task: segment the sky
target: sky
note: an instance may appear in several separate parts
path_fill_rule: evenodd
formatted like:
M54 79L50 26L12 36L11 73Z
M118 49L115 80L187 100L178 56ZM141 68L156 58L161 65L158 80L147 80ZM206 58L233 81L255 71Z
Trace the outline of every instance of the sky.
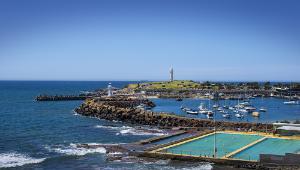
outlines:
M294 0L41 0L0 0L0 80L167 80L170 66L174 66L174 78L204 81L300 81L300 0Z

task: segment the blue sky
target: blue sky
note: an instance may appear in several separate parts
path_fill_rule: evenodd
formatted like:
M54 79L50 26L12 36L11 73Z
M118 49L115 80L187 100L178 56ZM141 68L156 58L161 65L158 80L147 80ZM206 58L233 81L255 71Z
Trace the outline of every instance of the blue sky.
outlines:
M168 79L168 68L173 65L176 79L235 81L300 81L300 1L295 0L176 0L45 0L0 0L0 80L164 80Z

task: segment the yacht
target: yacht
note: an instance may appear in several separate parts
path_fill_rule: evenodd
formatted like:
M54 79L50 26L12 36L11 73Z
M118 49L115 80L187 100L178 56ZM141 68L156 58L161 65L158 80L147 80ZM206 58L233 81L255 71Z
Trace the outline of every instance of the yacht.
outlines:
M288 101L284 102L284 104L289 105L298 105L299 103L299 101L291 100L292 101Z
M191 114L198 114L200 112L192 110L188 110L187 112L186 110L186 113Z
M223 113L225 114L222 114L223 118L230 118L231 116L231 115L227 113Z
M237 113L234 115L238 118L243 118L245 116L241 115L243 114Z
M267 112L267 109L263 107L262 107L258 110L261 112Z

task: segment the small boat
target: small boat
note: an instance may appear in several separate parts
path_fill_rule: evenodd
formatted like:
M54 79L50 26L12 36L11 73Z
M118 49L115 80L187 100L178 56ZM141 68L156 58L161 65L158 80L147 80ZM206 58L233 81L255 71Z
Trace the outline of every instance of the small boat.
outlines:
M292 101L288 101L284 102L284 104L289 105L298 105L299 103L299 101L290 100Z
M243 118L245 116L242 114L238 113L234 115L238 118Z
M214 103L213 108L218 108L219 107L216 103L215 105Z
M181 110L186 112L187 111L191 111L191 109L186 107L182 107Z
M225 109L229 109L229 106L225 105L222 107Z
M252 116L255 117L259 117L260 115L260 113L258 112L252 112Z
M246 106L248 107L243 108L249 112L257 110L255 109L257 108L250 106Z
M222 118L230 118L232 116L230 114L226 113L221 115L224 117Z
M234 110L234 107L229 107L229 110Z
M262 108L259 109L260 112L267 112L267 109L262 107Z
M188 110L187 112L186 110L186 113L191 114L198 114L200 112L192 110Z
M224 110L220 107L216 109L218 110L216 111L222 111Z
M240 109L238 111L243 113L247 113L249 112L245 109Z

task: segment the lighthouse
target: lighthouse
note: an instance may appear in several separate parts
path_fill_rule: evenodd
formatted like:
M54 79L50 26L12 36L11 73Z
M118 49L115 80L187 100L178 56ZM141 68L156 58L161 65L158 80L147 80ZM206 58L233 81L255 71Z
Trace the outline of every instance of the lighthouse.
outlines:
M174 71L172 66L171 66L169 71L170 81L171 83L174 79L173 80L174 76L173 78L174 74Z
M112 87L111 83L109 83L107 88L108 90L108 95L106 96L111 97L113 95L112 88Z

